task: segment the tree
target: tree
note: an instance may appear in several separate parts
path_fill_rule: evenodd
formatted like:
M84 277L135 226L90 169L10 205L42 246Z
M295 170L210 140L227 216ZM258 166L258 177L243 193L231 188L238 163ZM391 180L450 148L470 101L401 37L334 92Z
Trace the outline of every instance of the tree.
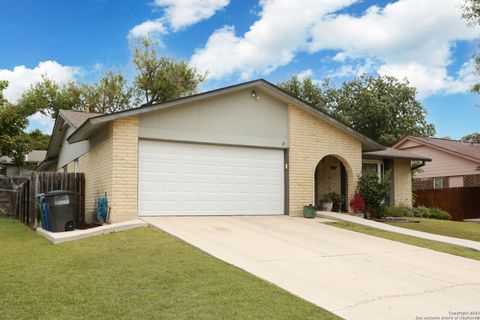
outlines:
M79 110L82 108L81 95L81 90L73 81L65 84L60 84L44 76L41 81L32 86L22 94L17 104L24 114L31 115L38 111L55 119L57 116L60 109Z
M30 148L33 150L47 150L49 144L50 136L51 135L45 134L38 129L35 129L27 134L31 141L30 144Z
M461 140L461 141L466 142L475 143L479 143L480 145L480 133L478 132L470 134L469 134L462 137Z
M22 164L25 159L25 154L30 151L29 137L24 133L24 129L28 126L28 121L25 115L14 105L8 102L2 93L8 86L8 82L4 81L0 81L0 156L6 156L14 160L15 163Z
M205 75L199 73L196 69L189 66L187 62L164 57L158 57L156 52L155 45L149 38L144 38L140 47L135 48L133 55L133 62L137 70L137 75L134 82L137 89L144 97L146 104L160 103L195 93L199 84L205 80Z
M326 80L322 86L304 87L303 82L308 84L311 80L304 79L301 83L293 79L279 84L282 88L308 102L312 101L315 107L327 112L345 123L354 129L383 144L390 146L407 135L422 136L431 136L435 134L435 127L426 121L426 110L416 98L416 89L410 86L407 80L399 81L395 78L384 76L373 77L369 76L360 76L349 82L344 82L340 88L335 88Z
M83 84L81 92L83 105L89 105L92 109L92 111L103 113L111 113L132 108L133 88L129 87L126 80L121 73L115 73L110 71L96 83L92 85Z
M468 24L473 26L476 25L480 25L480 0L465 0L462 6L463 12L462 17L466 20ZM480 55L474 53L473 58L477 72L480 76ZM472 88L472 92L480 94L480 83L475 83ZM480 48L480 43L479 46Z
M335 89L327 78L321 84L317 84L309 77L304 77L303 79L299 79L298 76L294 75L289 79L278 84L279 87L302 100L324 111L329 111L330 105L331 96L334 92Z

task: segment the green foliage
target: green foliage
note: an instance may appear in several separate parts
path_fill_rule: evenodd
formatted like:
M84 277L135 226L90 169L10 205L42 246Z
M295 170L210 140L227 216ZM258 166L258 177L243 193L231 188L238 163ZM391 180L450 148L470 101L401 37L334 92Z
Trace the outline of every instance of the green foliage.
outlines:
M461 139L463 142L480 143L480 133L478 132L474 132L476 133L469 134L462 137Z
M3 94L3 90L7 89L8 82L4 81L0 81L0 156L7 156L14 160L17 164L22 164L24 161L25 154L30 151L29 141L30 141L29 137L24 133L24 129L27 127L28 123L27 119L20 109L6 100Z
M382 213L382 203L386 197L390 195L390 183L389 172L386 173L383 178L379 178L377 174L373 172L366 172L359 178L357 186L357 192L364 198L366 206L367 218L381 217Z
M331 202L335 204L341 204L343 201L343 196L335 192L331 192L326 194L322 197L321 202Z
M414 217L420 217L418 218L428 217L430 213L430 209L427 208L423 206L419 206L414 208L413 208L412 212Z
M435 134L435 129L433 125L428 123L426 119L426 110L416 98L416 89L410 86L408 80L400 81L393 77L383 76L374 77L370 76L364 76L358 77L349 82L344 82L340 88L334 88L327 79L320 85L315 85L309 77L300 80L295 76L290 79L279 84L281 88L339 119L356 130L381 143L390 146L407 135L422 136L431 136Z
M172 58L162 57L158 57L154 42L148 38L144 38L140 47L135 48L133 55L133 62L137 70L137 75L134 82L137 90L143 94L146 104L160 103L192 94L196 92L198 85L202 83L205 79L205 75L200 73L194 68L190 67L186 61L177 61Z
M413 214L412 209L406 206L402 205L387 205L383 207L383 215L386 217L409 217L413 216Z
M81 89L73 82L64 84L60 84L44 76L41 81L31 86L28 90L23 93L18 102L18 106L26 116L32 115L38 111L55 119L57 116L60 109L76 110L80 110L82 105L81 100Z
M467 22L470 26L480 25L480 0L464 0L462 7L463 11L462 16ZM473 57L476 69L478 75L480 75L480 55L476 53ZM472 86L472 92L480 95L480 83L477 83ZM480 48L480 43L479 46Z
M96 83L92 85L83 84L81 88L81 95L83 104L89 106L92 112L109 113L130 109L132 106L132 101L134 89L128 86L127 82L121 73L115 73L110 71Z
M451 219L451 215L447 212L441 209L437 208L427 208L423 206L419 206L415 208L412 211L414 217L425 218L435 219L442 220L449 220Z
M50 135L42 133L39 129L36 129L28 133L28 137L29 136L31 141L30 144L30 148L33 150L47 150L50 138Z
M305 77L299 80L298 76L294 75L289 79L282 82L278 84L278 86L289 93L306 102L314 106L323 111L329 112L330 102L333 98L334 92L335 94L335 89L327 78L321 84L317 84L309 77Z

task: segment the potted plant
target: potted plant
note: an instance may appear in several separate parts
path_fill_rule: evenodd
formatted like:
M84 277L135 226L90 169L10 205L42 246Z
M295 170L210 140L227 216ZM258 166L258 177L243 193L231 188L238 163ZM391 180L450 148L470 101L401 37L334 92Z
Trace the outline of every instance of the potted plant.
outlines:
M341 207L344 200L344 198L342 195L335 192L333 192L329 193L333 203L333 206L332 211L336 212L340 212L341 211Z
M331 193L327 193L329 194L325 194L321 199L321 206L323 211L332 211L333 203L333 199L331 195Z
M303 209L303 214L305 218L315 218L316 214L316 208L311 204L307 205L309 206L304 206Z

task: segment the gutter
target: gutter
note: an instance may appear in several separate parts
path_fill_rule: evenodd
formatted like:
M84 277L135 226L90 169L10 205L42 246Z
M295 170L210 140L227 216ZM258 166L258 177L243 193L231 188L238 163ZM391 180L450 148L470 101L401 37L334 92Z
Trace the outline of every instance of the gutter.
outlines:
M425 160L421 160L423 161L419 164L412 167L411 166L411 171L413 171L422 167L426 165L426 161Z

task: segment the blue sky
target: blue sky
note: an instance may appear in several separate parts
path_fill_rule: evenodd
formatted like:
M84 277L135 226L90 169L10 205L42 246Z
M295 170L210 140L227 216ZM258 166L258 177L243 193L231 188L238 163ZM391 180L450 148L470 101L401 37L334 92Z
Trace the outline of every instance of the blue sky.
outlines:
M480 97L468 93L471 84L479 80L475 75L470 56L476 49L480 33L478 29L467 27L461 18L457 0L400 0L396 1L322 0L258 0L154 0L150 1L128 0L41 1L27 0L1 0L0 21L1 38L0 63L0 78L11 81L6 96L13 101L27 88L44 74L60 82L73 81L93 82L109 69L121 71L131 80L134 76L134 69L131 63L131 44L144 35L155 37L161 44L161 54L187 60L200 70L210 72L202 91L257 78L264 78L275 83L288 78L294 74L309 75L317 81L329 76L336 84L348 80L361 73L390 75L407 79L418 88L420 98L429 113L428 119L435 124L438 136L460 137L468 133L480 131ZM39 128L49 131L53 121L36 114L31 120L30 128Z

